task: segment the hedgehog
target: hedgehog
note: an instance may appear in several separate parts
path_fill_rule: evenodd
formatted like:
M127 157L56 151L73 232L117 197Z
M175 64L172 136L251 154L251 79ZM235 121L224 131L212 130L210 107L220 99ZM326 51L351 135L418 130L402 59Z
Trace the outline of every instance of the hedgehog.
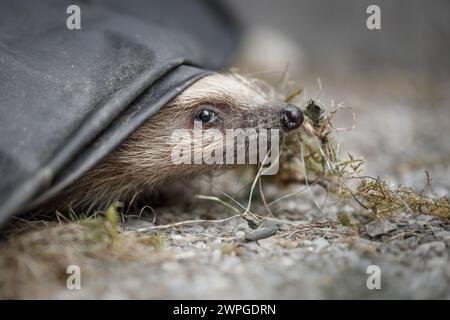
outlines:
M214 129L224 133L227 129L247 128L280 130L282 136L295 129L299 128L303 122L303 113L298 107L284 102L281 96L271 87L261 81L229 73L214 73L199 79L179 94L131 135L115 150L103 160L64 190L49 204L44 204L49 208L61 210L65 208L78 209L87 212L94 210L103 210L109 205L118 201L125 203L140 196L144 197L157 191L166 184L174 181L194 178L208 173L222 171L228 167L235 167L235 165L219 164L211 165L203 163L197 164L179 164L172 161L173 142L170 136L177 130L192 131L196 123L200 123L203 130ZM204 152L213 147L213 143L201 145ZM234 139L224 144L235 143Z

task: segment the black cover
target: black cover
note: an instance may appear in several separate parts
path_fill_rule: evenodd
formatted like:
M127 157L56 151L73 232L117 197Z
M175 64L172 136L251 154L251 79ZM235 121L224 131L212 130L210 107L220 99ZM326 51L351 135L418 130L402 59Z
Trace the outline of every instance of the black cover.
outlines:
M223 68L236 42L236 33L229 19L214 1L177 0L103 1L0 0L0 223L12 215L28 209L59 191L99 161L185 87L211 70ZM81 30L68 30L66 26L66 9L71 3L81 7Z

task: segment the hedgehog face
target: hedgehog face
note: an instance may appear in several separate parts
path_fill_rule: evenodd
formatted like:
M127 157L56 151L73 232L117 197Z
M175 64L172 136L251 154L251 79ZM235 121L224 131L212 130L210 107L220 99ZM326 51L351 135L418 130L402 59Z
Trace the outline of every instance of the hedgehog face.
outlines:
M179 95L154 118L150 121L154 126L152 130L159 126L158 132L165 132L160 136L171 137L170 142L165 149L172 151L170 161L165 161L179 166L170 171L176 176L186 173L193 174L226 166L233 166L239 164L253 164L262 163L263 158L268 154L266 149L278 145L278 130L284 133L299 127L303 121L303 114L296 106L284 104L271 88L263 88L260 82L235 75L214 74L201 79ZM160 124L169 122L171 126L162 128ZM271 152L273 157L278 156L278 152Z
M237 75L214 74L201 79L178 96L167 106L167 113L174 112L184 122L179 125L185 128L192 128L195 121L201 121L204 129L215 128L220 130L244 128L279 129L286 132L303 123L303 115L299 109L294 106L285 104L272 88L258 80L250 80ZM289 117L283 117L283 111L287 108L297 111ZM180 108L184 113L179 113ZM292 123L285 126L288 122Z
M133 134L114 154L112 158L135 177L127 179L137 181L148 176L154 180L155 172L163 173L156 178L163 181L168 178L177 178L196 175L223 167L239 164L256 164L255 158L261 163L265 154L260 150L262 145L261 141L266 143L266 149L274 146L273 139L278 131L283 134L300 126L303 121L303 113L295 106L284 104L270 87L264 88L257 80L249 80L237 75L212 74L201 79L182 92Z

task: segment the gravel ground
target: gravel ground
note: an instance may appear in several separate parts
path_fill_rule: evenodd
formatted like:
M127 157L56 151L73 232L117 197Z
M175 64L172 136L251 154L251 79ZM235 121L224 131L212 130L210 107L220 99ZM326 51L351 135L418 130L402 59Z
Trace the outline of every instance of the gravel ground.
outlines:
M450 240L450 224L443 225L438 221L427 216L413 217L405 215L394 219L393 224L396 230L378 239L354 236L342 236L345 228L327 233L319 232L303 233L298 237L275 236L257 241L244 241L244 234L251 231L246 222L241 219L220 226L208 227L197 226L170 233L163 250L170 252L171 256L157 263L145 264L136 262L126 266L108 266L94 282L89 281L81 291L70 291L63 289L49 296L57 298L122 298L231 299L235 298L258 299L325 299L348 298L354 299L399 298L449 298L450 265L448 259ZM369 290L366 285L369 265L379 265L381 272L381 290ZM226 234L239 239L225 240L218 238L205 238L205 234L217 236Z

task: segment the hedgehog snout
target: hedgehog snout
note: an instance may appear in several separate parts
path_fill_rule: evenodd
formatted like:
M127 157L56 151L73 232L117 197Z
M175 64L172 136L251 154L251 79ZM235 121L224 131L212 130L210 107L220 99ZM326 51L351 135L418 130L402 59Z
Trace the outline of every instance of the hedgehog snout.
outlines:
M303 112L297 107L295 105L289 104L288 104L281 110L280 115L280 119L283 130L287 132L295 129L301 126L304 120Z

